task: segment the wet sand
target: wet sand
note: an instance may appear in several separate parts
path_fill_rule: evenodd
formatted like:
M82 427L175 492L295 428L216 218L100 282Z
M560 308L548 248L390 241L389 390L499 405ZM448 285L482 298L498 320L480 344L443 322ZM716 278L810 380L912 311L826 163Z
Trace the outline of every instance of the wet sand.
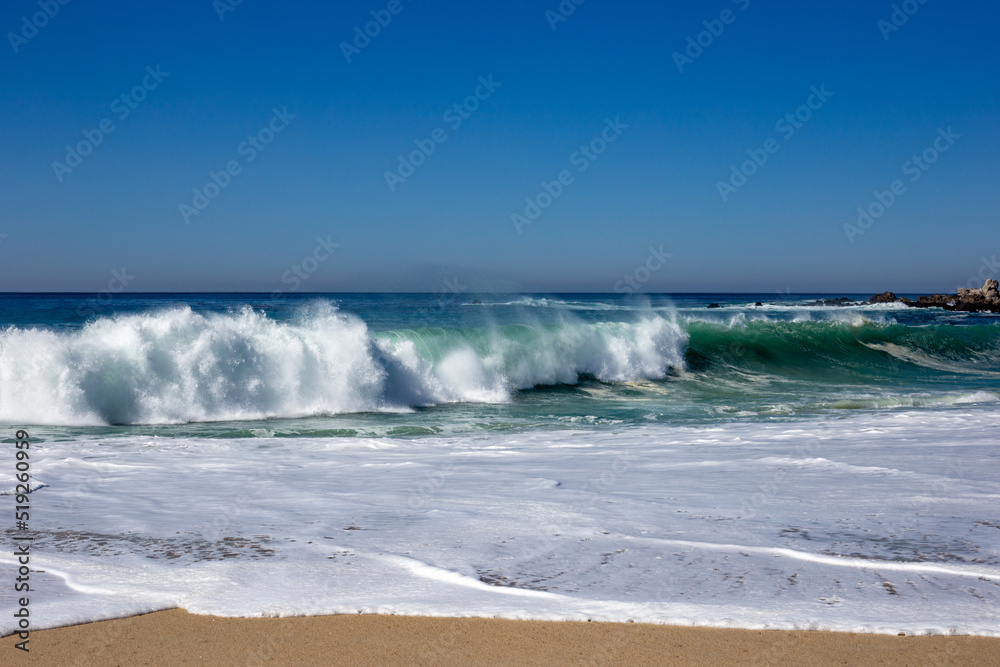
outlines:
M229 618L193 615L179 609L30 633L30 655L15 649L16 636L4 638L0 663L7 665L291 665L753 665L1000 665L1000 638L956 636L907 637L826 632L740 630L697 628L647 624L521 621L475 618L441 618L376 615L350 615L280 618Z

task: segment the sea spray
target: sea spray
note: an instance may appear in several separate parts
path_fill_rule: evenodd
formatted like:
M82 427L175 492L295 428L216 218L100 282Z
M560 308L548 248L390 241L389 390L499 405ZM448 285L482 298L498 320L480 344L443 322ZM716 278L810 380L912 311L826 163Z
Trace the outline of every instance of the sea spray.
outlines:
M239 420L401 410L452 402L500 403L510 400L513 391L543 385L576 383L583 374L607 383L661 379L673 368L682 368L686 336L676 324L655 315L634 323L572 322L547 326L517 325L475 330L441 329L372 333L361 319L322 301L300 311L292 321L280 322L246 306L231 313L198 313L187 307L94 319L79 330L67 332L10 327L0 334L0 421L48 424L117 424Z

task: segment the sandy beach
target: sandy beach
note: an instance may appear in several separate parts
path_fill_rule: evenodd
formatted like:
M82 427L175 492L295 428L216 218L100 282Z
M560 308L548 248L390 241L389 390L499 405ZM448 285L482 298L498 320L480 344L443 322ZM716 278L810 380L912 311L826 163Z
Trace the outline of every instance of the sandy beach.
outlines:
M823 632L734 630L626 623L547 622L470 618L441 618L374 615L350 615L280 618L229 618L194 615L180 609L31 633L30 654L17 654L14 637L4 638L4 664L59 665L348 665L619 665L1000 665L1000 638L957 636L896 636Z

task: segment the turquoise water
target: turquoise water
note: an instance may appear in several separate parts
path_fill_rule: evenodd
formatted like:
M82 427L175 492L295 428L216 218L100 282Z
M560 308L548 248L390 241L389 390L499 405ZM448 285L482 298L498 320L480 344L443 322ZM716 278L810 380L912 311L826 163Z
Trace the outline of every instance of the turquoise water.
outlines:
M652 295L639 298L610 295L339 294L335 295L143 294L135 295L0 295L0 421L52 426L52 437L133 433L228 438L262 435L280 437L418 436L542 429L589 428L652 423L680 424L789 420L821 414L867 411L940 409L957 404L996 402L1000 396L1000 321L996 316L888 306L820 307L807 305L823 295Z

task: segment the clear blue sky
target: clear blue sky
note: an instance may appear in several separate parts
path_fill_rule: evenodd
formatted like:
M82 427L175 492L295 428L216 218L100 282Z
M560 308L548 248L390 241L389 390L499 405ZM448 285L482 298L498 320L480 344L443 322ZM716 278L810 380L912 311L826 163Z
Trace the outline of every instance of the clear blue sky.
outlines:
M39 0L7 0L0 10L0 137L0 291L98 291L124 266L131 291L267 291L293 288L287 273L310 256L327 257L316 237L340 244L326 261L307 260L300 291L441 291L447 279L465 289L520 291L607 291L648 261L651 246L671 255L657 271L639 273L645 291L915 291L951 289L982 271L982 259L1000 255L1000 104L1000 5L911 0L906 22L890 32L893 2L802 3L749 0L688 3L586 1L552 28L559 1L426 2L377 0L344 3L244 1L219 15L227 0L119 2L43 1L53 17L36 16ZM566 169L573 181L520 234L511 219ZM413 173L390 188L385 175L439 127L445 138ZM776 151L724 201L717 184L770 139ZM233 160L238 172L199 214L184 216L180 208ZM844 229L898 179L906 190L859 236ZM106 119L115 128L68 172L67 151ZM351 43L375 12L392 20L347 62L341 43ZM935 160L912 182L906 162L929 148ZM615 138L595 160L573 153L602 135ZM699 52L679 71L675 56L707 29ZM799 128L775 124L808 102ZM445 112L478 92L467 117ZM263 151L242 143L263 129ZM823 102L809 91L824 86L832 95ZM628 126L605 132L607 118ZM295 116L273 120L273 108ZM950 127L954 138L934 143ZM478 87L491 76L498 88Z

